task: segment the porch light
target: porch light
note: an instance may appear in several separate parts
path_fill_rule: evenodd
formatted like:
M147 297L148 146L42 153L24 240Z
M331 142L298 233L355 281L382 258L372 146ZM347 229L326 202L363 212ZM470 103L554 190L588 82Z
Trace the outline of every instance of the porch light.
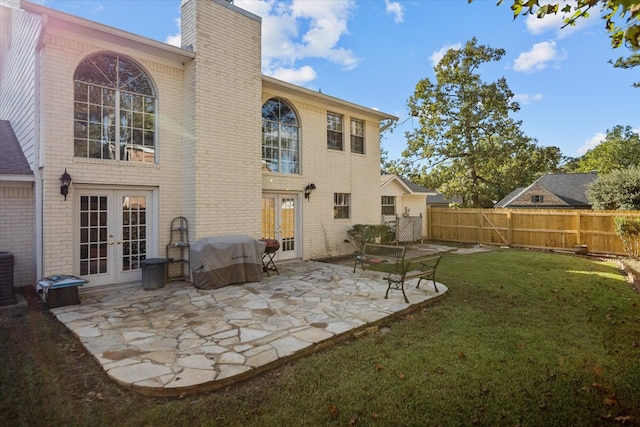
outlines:
M316 188L315 184L311 183L307 185L304 190L304 197L307 199L309 199L311 192L311 191L316 189Z
M65 202L67 197L69 187L72 179L70 175L67 172L66 167L65 170L63 174L61 175L60 180L61 182L60 193L64 196Z

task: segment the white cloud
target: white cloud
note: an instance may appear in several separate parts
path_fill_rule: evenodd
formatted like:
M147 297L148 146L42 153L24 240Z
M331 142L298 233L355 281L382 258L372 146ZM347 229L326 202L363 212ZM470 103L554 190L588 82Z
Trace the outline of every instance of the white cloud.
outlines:
M459 50L462 46L460 42L455 44L445 45L440 49L437 51L433 52L429 59L434 67L435 66L436 66L444 56L448 50L453 49Z
M542 100L544 96L540 93L536 93L532 95L528 94L514 94L513 99L515 101L521 104L525 105Z
M563 59L563 55L560 55L557 50L555 41L548 41L534 44L530 50L522 53L515 59L513 69L517 71L528 73L541 70L545 68L550 61L559 61Z
M567 4L574 7L576 3L575 0L565 0L559 2L558 14L548 14L539 19L535 13L527 15L525 23L528 31L532 34L537 35L549 32L553 32L557 39L565 38L579 30L598 22L599 14L599 7L590 9L590 16L587 18L581 18L576 21L575 25L562 28L565 24L564 19L572 15L573 12L566 14L561 11Z
M309 82L314 80L317 76L315 71L312 67L308 66L304 66L298 69L288 68L282 68L276 69L271 71L270 75L275 78L289 82L293 84L299 85L303 85Z
M349 32L347 26L356 0L337 0L328 2L323 0L294 0L287 2L276 0L235 0L234 5L261 17L262 21L262 73L296 84L308 83L316 78L316 73L310 65L301 66L300 62L313 58L325 59L339 65L346 70L351 70L358 66L361 59L351 50L340 46L340 39ZM385 0L387 4L387 11L395 15L396 22L403 19L403 7L398 3ZM164 39L166 43L179 46L181 42L180 30ZM175 21L180 26L179 18Z
M402 23L404 20L404 8L400 3L395 1L385 0L386 12L394 16L394 20L396 24Z
M316 74L312 67L307 65L301 67L299 63L307 59L315 58L324 59L337 64L347 70L355 69L360 61L353 51L340 46L340 41L343 36L348 34L347 24L355 4L354 0L325 1L321 0L294 0L287 2L272 0L235 0L235 5L257 15L262 18L262 60L264 73L291 82L307 82L313 80Z
M577 149L578 155L582 156L589 150L594 148L606 139L606 133L596 133L595 135L588 139L584 141L583 145Z
M165 43L175 46L180 47L181 45L181 34L180 30L181 26L181 19L177 17L174 21L178 29L176 34L167 36L165 40Z

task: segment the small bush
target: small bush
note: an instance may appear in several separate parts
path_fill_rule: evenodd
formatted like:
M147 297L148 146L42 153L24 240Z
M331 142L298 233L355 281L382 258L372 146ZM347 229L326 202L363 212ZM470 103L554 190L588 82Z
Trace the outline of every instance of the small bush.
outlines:
M356 224L347 233L351 238L355 246L357 252L362 252L365 243L370 243L391 244L395 239L395 234L394 227L386 224Z
M627 255L634 258L638 258L640 250L640 218L620 217L614 217L615 231L622 241L624 250Z

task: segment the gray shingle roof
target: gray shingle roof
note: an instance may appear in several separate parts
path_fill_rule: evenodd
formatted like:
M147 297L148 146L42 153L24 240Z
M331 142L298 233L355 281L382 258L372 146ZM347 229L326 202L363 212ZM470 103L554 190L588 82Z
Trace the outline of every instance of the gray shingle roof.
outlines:
M0 154L0 175L31 175L33 174L24 155L14 132L9 121L4 120L0 120Z
M589 172L587 173L548 174L547 174L538 179L536 182L543 187L553 193L564 201L573 206L584 205L589 207L590 204L586 196L586 186L597 178L597 172Z
M586 173L574 173L546 174L535 181L528 187L516 189L496 204L495 207L509 207L510 203L517 197L527 191L536 184L541 186L561 199L570 206L575 207L589 207L590 204L586 196L586 191L587 185L594 181L597 177L597 172L588 172Z

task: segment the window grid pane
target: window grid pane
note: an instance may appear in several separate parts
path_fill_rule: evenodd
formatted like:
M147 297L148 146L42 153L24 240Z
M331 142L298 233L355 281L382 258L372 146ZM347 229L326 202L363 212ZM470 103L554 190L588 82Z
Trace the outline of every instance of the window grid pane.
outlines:
M262 106L262 152L263 170L265 171L288 174L299 174L299 163L300 137L298 120L294 111L285 101L277 99L270 99Z
M83 61L76 69L74 77L75 84L74 95L74 156L80 157L154 163L155 159L156 136L155 131L156 100L151 83L146 74L133 62L114 54L97 54Z
M334 219L350 218L350 194L346 193L334 193Z
M330 149L339 150L343 150L342 123L342 116L334 113L327 113L327 147Z
M396 214L395 205L395 196L381 196L382 215L394 215Z
M351 152L355 153L364 154L364 123L362 120L352 119L351 122Z

